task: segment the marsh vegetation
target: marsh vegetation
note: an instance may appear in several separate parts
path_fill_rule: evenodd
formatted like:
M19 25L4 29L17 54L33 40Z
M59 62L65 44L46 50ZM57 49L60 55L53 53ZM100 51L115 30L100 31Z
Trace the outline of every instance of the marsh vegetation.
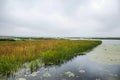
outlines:
M33 71L37 69L37 67L41 66L41 64L46 64L44 65L53 64L59 64L65 62L65 61L70 59L77 55L84 54L83 52L87 51L94 48L95 47L100 44L101 44L101 41L97 41L79 40L30 40L24 41L18 40L20 41L0 41L0 74L4 75L8 75L10 74L18 71L18 69L22 67L24 63L30 63L29 67L31 71Z

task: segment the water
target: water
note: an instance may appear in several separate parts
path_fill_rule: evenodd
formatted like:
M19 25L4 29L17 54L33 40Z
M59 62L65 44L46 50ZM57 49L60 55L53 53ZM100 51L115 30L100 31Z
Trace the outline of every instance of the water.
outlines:
M22 80L54 80L120 80L120 41L118 40L103 40L103 42L102 44L91 51L86 53L86 55L83 55L75 57L69 61L60 65L55 65L44 67L39 68L36 72L33 72L33 74L31 74L28 72L23 71L21 74L17 74L13 79L13 77L9 77L8 80L17 80L15 79Z

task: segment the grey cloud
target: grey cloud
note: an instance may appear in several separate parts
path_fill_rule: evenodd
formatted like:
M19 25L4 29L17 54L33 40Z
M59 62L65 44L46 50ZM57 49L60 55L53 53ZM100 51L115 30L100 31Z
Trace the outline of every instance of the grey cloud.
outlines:
M110 1L104 0L68 0L70 1L64 0L39 0L0 0L0 35L4 35L31 36L89 36L87 37L92 36L120 36L119 31L120 33L120 1L118 0L108 0Z

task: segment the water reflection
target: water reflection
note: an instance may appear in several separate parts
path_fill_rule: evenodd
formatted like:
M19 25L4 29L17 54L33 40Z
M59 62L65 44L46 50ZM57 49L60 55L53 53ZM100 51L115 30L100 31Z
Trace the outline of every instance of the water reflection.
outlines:
M99 46L92 51L87 53L86 55L79 56L75 57L71 60L61 65L56 65L44 67L39 68L38 71L35 72L31 74L28 72L29 73L24 72L14 77L15 80L120 80L120 48L120 41L114 40L116 41L109 40L111 41L104 40L102 45ZM8 80L13 80L13 79L11 76Z

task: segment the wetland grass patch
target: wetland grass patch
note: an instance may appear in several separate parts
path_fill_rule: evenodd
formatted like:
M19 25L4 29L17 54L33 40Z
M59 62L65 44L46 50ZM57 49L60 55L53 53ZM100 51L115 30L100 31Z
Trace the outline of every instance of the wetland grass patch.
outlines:
M4 74L4 75L16 72L24 63L29 62L30 62L30 66L31 71L36 70L39 65L39 63L43 63L47 65L48 64L58 64L62 63L67 60L68 60L77 55L84 54L81 52L84 52L92 49L98 45L101 44L101 41L79 40L36 40L38 41L35 40L31 41L0 41L0 74Z

